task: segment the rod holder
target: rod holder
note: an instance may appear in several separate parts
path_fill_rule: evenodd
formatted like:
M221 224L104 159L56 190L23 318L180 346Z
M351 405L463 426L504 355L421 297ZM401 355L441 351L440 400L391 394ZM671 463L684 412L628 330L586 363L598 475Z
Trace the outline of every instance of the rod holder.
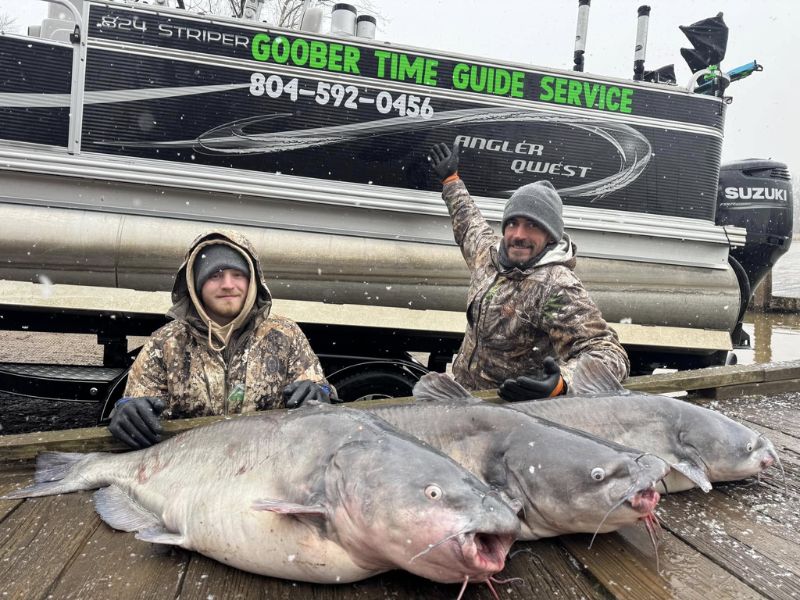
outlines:
M586 45L586 39L588 27L588 19L590 4L590 0L579 0L578 16L575 42L574 59L574 64L573 71L584 71L584 57Z
M651 7L642 4L638 9L636 42L634 56L634 70L633 81L639 81L643 80L649 21Z

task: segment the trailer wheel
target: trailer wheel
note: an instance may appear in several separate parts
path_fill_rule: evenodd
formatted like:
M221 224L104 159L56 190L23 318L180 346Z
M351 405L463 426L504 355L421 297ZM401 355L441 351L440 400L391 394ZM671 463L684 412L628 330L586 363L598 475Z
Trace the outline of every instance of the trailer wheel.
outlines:
M396 372L379 370L377 371L363 371L344 377L340 380L331 382L336 388L340 399L346 402L361 400L381 399L411 396L413 387L416 382L411 376Z

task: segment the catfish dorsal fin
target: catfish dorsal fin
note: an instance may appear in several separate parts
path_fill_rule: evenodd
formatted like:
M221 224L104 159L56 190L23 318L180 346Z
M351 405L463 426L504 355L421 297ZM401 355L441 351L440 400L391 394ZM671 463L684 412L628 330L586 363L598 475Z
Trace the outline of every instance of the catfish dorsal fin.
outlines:
M605 394L611 393L618 394L626 394L631 393L624 388L600 358L586 354L579 357L571 380L569 384L569 395L576 395Z
M418 401L423 402L452 402L476 403L481 402L480 399L474 397L470 393L447 374L435 372L424 374L415 385L412 392L413 397Z

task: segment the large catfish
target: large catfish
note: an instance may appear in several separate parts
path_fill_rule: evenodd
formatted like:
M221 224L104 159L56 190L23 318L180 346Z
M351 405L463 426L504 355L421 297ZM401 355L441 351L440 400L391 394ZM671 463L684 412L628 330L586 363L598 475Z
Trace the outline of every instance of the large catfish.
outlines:
M528 417L499 405L486 403L476 398L445 374L429 372L414 387L415 404L368 409L395 426L441 450L508 497L523 501L521 539L529 540L577 532L595 533L612 531L643 519L652 535L656 524L652 513L660 497L654 486L670 469L662 459L539 419Z
M21 498L100 488L94 495L95 508L103 520L116 530L137 531L137 539L184 547L243 570L271 576L312 582L335 583L356 581L397 567L439 582L481 582L503 569L506 555L519 531L518 504L512 507L495 492L447 456L398 431L376 417L355 409L316 405L292 411L275 411L216 423L182 433L148 449L121 454L95 453L47 453L39 456L35 485L9 493L5 498Z
M698 487L707 492L712 489L712 482L731 481L758 475L779 460L772 443L763 435L715 411L667 396L628 391L622 387L601 360L587 355L579 359L570 387L570 395L551 399L510 403L509 407L529 415L545 418L621 444L628 445L659 456L670 464L672 471L663 483L667 491L674 492Z

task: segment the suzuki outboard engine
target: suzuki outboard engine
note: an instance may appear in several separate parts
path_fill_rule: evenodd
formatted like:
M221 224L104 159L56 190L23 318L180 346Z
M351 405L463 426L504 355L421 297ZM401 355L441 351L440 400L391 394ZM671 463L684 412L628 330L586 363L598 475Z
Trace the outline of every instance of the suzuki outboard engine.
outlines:
M771 160L750 159L722 165L720 169L716 219L717 225L733 225L745 228L747 233L745 246L730 250L730 262L739 279L743 302L742 313L753 292L776 262L789 248L792 238L793 214L793 196L790 175L786 164Z

